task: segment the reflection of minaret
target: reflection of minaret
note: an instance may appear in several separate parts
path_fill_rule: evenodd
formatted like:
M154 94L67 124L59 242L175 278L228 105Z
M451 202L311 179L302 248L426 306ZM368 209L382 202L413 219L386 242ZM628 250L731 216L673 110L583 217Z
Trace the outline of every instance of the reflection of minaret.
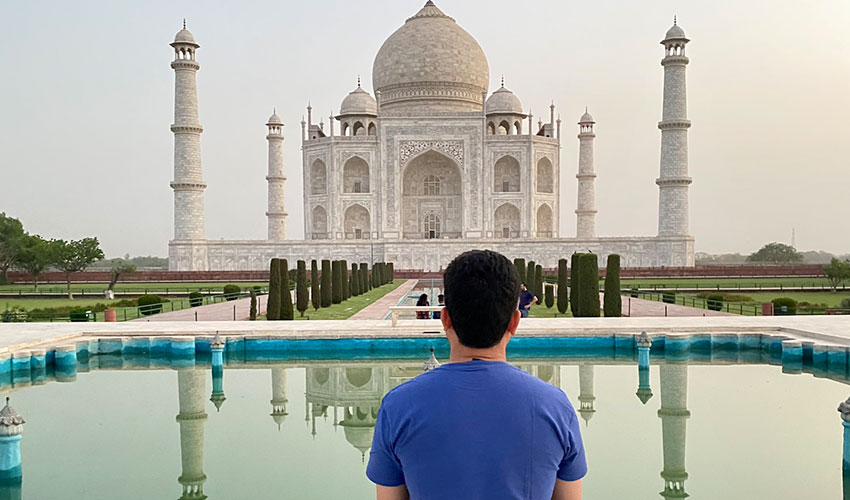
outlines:
M212 391L210 400L215 406L218 412L220 409L226 399L223 388L223 353L225 346L225 342L218 332L211 343L212 385Z
M639 383L636 394L640 401L645 405L653 395L650 383L650 351L652 343L651 338L647 336L646 332L643 332L636 340L638 355Z
M685 491L685 481L689 478L685 466L686 436L686 422L690 415L687 405L688 366L684 364L661 364L660 369L661 397L661 409L657 412L662 421L663 455L664 466L661 476L665 481L665 486L661 496L665 498L681 499L689 496Z
M286 395L286 373L284 368L272 368L272 398L271 403L272 407L272 411L271 415L279 430L287 415L286 406L288 402Z
M594 395L594 365L581 364L579 368L579 377L580 391L579 400L580 404L579 413L588 425L590 419L594 416L595 412L594 404L596 399Z
M204 427L207 416L205 409L205 372L201 370L187 369L178 371L179 413L176 418L180 428L182 474L177 481L183 486L183 494L179 500L202 500L207 498L203 492L203 484L206 480L206 476L203 471L203 455Z

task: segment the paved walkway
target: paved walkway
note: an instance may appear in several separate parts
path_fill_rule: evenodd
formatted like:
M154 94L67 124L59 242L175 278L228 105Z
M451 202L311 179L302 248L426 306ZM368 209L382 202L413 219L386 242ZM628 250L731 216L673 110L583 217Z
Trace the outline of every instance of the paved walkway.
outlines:
M246 298L233 301L229 301L176 311L163 313L144 318L133 320L135 322L177 322L196 321L196 313L197 315L197 321L234 321L234 306L236 320L248 320L250 313L250 298ZM260 295L258 298L258 315L266 313L266 306L268 295Z
M419 279L410 279L391 292L388 293L372 304L362 309L349 318L349 320L383 320L389 311L389 307L397 305L400 299L408 294L415 286Z
M622 296L622 312L623 316L636 317L686 317L721 316L738 316L733 314L720 311L715 311L672 304L666 304L662 302ZM605 299L601 295L600 300Z

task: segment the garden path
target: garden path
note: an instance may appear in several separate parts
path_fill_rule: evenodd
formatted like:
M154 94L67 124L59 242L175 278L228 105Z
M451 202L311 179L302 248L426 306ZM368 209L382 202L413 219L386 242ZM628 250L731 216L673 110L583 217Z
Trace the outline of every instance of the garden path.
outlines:
M388 293L372 304L362 309L353 315L348 319L355 320L369 320L371 319L380 320L385 318L389 311L389 307L397 305L400 299L408 294L414 288L418 281L417 279L410 279L391 292Z

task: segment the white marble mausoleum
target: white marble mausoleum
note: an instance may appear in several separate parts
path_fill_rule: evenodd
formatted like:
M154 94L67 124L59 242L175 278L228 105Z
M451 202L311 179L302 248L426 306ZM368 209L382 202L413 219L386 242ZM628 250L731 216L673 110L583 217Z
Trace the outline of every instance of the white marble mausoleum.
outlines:
M305 240L286 240L286 213L284 205L283 124L275 112L268 120L268 239L252 241L206 240L200 143L203 130L198 119L196 41L184 25L172 44L176 58L171 64L176 73L174 182L175 236L169 243L170 270L250 270L267 268L271 259L345 259L351 262L393 262L396 269L441 270L458 254L468 249L494 249L511 258L521 257L550 267L576 251L594 251L603 265L606 255L619 253L627 267L693 266L695 240L689 235L687 117L685 73L687 62L685 32L675 23L663 39L665 73L660 171L658 235L646 237L599 237L596 232L594 118L585 110L578 123L579 156L576 187L576 236L559 235L562 125L552 104L545 122L525 111L519 98L503 84L490 93L490 70L485 53L474 38L430 1L388 38L378 52L373 65L374 94L358 86L342 100L339 113L317 123L309 106L301 127L304 226Z

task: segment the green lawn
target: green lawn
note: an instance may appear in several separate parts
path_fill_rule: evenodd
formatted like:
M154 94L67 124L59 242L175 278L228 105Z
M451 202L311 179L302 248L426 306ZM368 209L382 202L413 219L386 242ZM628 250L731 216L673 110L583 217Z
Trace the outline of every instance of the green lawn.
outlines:
M777 287L781 286L785 287L816 286L829 286L825 277L808 278L796 277L759 278L751 277L745 278L634 278L622 279L621 283L624 288L633 286L650 287L654 285L660 287L672 287L716 289L718 285L722 288L731 289L744 288Z
M370 305L388 293L394 290L407 280L395 280L394 282L371 290L362 295L350 298L340 304L334 304L327 308L313 309L311 303L303 318L299 312L295 310L295 320L344 320L349 318L362 309ZM260 320L266 320L265 316L261 316Z
M0 298L0 312L16 307L28 310L47 308L74 307L82 309L99 304L112 304L118 301L108 301L104 299L97 299L83 298L71 300L64 298L36 298L30 299L4 298Z
M543 305L532 305L530 312L529 317L534 318L553 318L557 317L561 318L568 317L572 317L570 310L568 309L565 315L559 314L557 307L557 302L551 309L546 307Z

